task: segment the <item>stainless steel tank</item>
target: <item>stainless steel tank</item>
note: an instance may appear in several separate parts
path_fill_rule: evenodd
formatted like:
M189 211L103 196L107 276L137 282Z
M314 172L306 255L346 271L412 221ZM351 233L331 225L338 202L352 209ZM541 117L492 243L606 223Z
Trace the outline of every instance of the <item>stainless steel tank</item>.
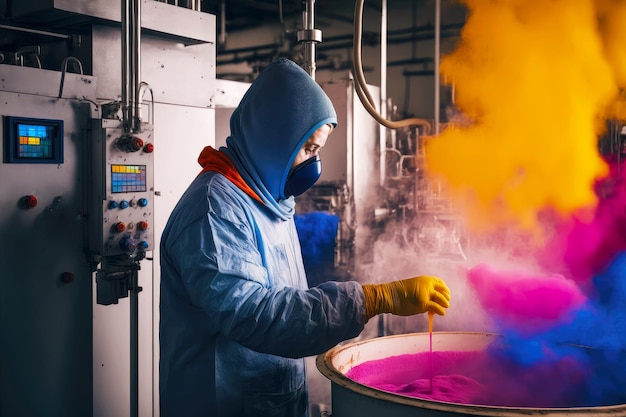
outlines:
M626 416L626 405L591 407L554 408L502 407L460 404L433 401L403 396L378 390L356 382L345 375L353 368L365 362L406 354L412 354L429 351L430 347L429 333L415 333L410 334L390 336L349 343L338 346L317 357L316 364L320 372L331 381L332 417L353 417L385 416L396 417L409 416L413 417L474 416L516 417L523 416L552 416L556 417L575 416L603 417L612 416ZM498 335L488 333L455 332L435 332L433 339L433 351L456 351L460 352L484 350Z

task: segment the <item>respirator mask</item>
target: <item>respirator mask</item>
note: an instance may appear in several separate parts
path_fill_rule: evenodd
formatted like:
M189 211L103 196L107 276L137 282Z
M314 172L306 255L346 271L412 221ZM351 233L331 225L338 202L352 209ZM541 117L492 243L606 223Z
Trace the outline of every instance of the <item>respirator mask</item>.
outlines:
M315 184L315 182L321 177L321 160L318 155L312 157L294 167L290 170L285 186L285 194L287 197L292 196L299 196Z

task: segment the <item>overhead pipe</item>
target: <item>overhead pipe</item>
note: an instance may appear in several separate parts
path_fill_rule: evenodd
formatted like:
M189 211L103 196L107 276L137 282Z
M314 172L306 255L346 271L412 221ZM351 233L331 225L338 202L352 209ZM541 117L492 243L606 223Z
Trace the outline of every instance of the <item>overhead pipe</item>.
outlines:
M141 32L141 24L140 20L141 12L141 0L122 0L122 95L121 99L122 115L122 124L125 133L134 133L140 130L139 110L140 102L138 96L139 76L141 56L140 46Z
M132 132L139 132L140 130L139 110L140 106L140 101L138 93L140 83L141 53L141 0L131 0L131 25L130 32L132 36L131 47L131 91L133 92L131 104L132 112L130 120L133 122L131 126Z
M315 0L302 0L302 9L303 29L297 32L297 39L303 46L303 53L304 59L303 68L314 80L315 78L316 65L315 67L316 49L317 43L322 42L322 31L314 28L314 6Z
M353 53L353 72L355 83L355 90L361 102L369 114L378 122L388 128L393 129L410 126L421 126L428 134L430 131L430 122L424 119L415 118L411 118L395 121L382 117L375 107L377 103L373 99L367 88L367 83L363 71L361 51L363 8L364 0L357 0L355 6L354 42Z
M382 118L387 118L387 36L388 24L387 20L388 16L387 4L387 0L382 0L381 9L381 22L380 61L380 109L379 113ZM379 151L381 156L379 160L380 187L384 187L386 180L386 164L385 151L387 147L387 129L385 125L379 123ZM382 334L379 333L379 336L384 336L384 330Z
M441 28L441 0L436 0L435 15L435 45L434 56L435 62L434 75L435 73L434 82L435 86L434 97L434 134L436 137L439 133L440 127L440 74L440 42L441 34L440 36Z
M131 71L130 55L131 51L130 18L130 0L123 0L121 3L122 7L121 12L121 30L122 54L121 59L122 63L121 74L122 81L121 90L121 99L122 123L124 132L128 132L131 130L129 121L132 111L130 107L131 98L129 92L131 89L130 77Z
M381 30L380 53L380 99L379 103L380 117L387 119L387 107L386 103L387 89L387 32L388 28L387 15L387 0L382 0L381 9ZM387 127L383 124L379 122L379 183L380 187L384 187L386 182L387 175L386 168L386 155L385 151L387 146ZM381 314L378 318L378 336L382 337L386 335L386 330L387 326L385 314ZM355 86L358 92L358 86L355 79Z

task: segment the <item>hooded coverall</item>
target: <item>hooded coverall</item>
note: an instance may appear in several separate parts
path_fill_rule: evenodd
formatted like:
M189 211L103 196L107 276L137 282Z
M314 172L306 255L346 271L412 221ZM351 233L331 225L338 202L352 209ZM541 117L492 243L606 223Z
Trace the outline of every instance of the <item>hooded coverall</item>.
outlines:
M321 88L305 71L289 60L279 59L266 68L251 85L230 120L231 134L220 151L228 157L256 198L236 185L224 175L210 170L202 173L192 182L172 212L162 236L160 249L161 269L160 334L160 417L229 416L308 416L308 400L304 357L322 353L341 341L358 336L366 321L363 289L358 282L328 282L308 289L294 218L294 197L284 195L285 182L298 151L315 130L325 124L337 124L336 114L331 102Z

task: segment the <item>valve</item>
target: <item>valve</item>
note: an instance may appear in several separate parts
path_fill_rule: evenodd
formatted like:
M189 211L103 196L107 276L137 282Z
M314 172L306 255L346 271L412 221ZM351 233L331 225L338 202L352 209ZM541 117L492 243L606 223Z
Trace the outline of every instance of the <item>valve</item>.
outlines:
M140 150L144 147L144 143L142 139L136 136L129 135L125 135L117 139L117 146L121 149L128 152L136 152Z

